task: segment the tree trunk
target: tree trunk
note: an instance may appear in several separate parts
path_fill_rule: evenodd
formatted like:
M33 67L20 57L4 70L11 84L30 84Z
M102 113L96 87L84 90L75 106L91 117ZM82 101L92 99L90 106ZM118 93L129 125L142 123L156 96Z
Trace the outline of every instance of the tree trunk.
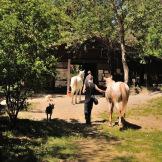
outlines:
M125 57L126 53L125 50L125 46L121 41L121 50L122 60L124 75L124 82L127 83L128 83L129 79L129 70L126 60L126 55Z
M116 3L116 1L114 0L110 1L112 2L112 4L114 11L115 12L118 23L119 29L120 42L121 50L122 61L124 74L124 82L127 83L128 83L129 79L129 70L126 59L126 55L125 40L125 35L124 20L125 18L124 13L120 13L118 12L118 8L116 7L120 7L121 11L122 10L122 6L123 2L122 2L121 6L117 6Z
M124 75L124 82L127 83L128 83L129 79L129 70L126 59L126 54L125 39L125 33L124 24L124 20L123 16L119 16L118 18L119 26L120 29L119 30L120 34L119 32L120 37L120 41L121 51L122 60Z

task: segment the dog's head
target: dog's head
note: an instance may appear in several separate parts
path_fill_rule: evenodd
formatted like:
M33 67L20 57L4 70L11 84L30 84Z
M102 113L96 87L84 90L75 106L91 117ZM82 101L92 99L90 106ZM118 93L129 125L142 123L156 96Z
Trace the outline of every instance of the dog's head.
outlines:
M53 104L49 103L49 107L52 109L54 109L55 104Z

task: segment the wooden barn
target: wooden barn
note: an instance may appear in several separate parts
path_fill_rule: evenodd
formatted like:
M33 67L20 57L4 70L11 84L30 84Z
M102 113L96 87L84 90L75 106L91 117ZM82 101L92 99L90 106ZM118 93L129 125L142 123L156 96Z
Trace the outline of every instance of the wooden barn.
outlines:
M72 75L72 69L76 66L78 66L87 73L90 69L94 77L94 82L100 86L104 86L103 76L106 76L110 72L113 76L114 80L119 81L123 81L123 69L121 61L120 45L115 43L111 43L100 38L95 37L88 40L81 44L77 44L67 49L65 45L60 46L56 55L59 59L57 67L58 74L55 83L55 88L62 88L68 91L70 79ZM127 47L127 61L129 68L129 84L132 84L132 79L136 79L138 82L138 84L146 86L151 85L154 83L158 83L162 82L162 60L155 57L147 57L143 63L136 52L137 51L130 49L132 48Z

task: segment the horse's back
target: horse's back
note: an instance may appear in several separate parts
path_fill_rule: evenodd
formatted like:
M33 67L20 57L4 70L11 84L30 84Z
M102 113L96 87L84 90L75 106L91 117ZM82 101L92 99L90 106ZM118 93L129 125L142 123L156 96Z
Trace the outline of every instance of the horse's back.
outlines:
M126 83L122 82L114 82L113 84L108 87L107 86L106 95L107 100L109 97L109 99L111 98L113 100L120 101L118 100L123 100L127 101L129 96L129 87Z
M114 85L113 83L111 87L114 92L117 92L121 90L122 87L125 91L129 91L129 87L126 83L122 82L115 82Z
M71 88L77 89L83 86L83 82L82 78L78 76L75 76L71 78L71 85L70 83Z

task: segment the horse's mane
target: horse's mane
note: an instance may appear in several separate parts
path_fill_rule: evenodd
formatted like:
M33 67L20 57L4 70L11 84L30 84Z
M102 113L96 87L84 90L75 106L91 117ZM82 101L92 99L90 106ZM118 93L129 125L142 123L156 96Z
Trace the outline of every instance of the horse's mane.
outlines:
M79 71L79 74L77 76L81 77L83 80L84 75L84 71Z

